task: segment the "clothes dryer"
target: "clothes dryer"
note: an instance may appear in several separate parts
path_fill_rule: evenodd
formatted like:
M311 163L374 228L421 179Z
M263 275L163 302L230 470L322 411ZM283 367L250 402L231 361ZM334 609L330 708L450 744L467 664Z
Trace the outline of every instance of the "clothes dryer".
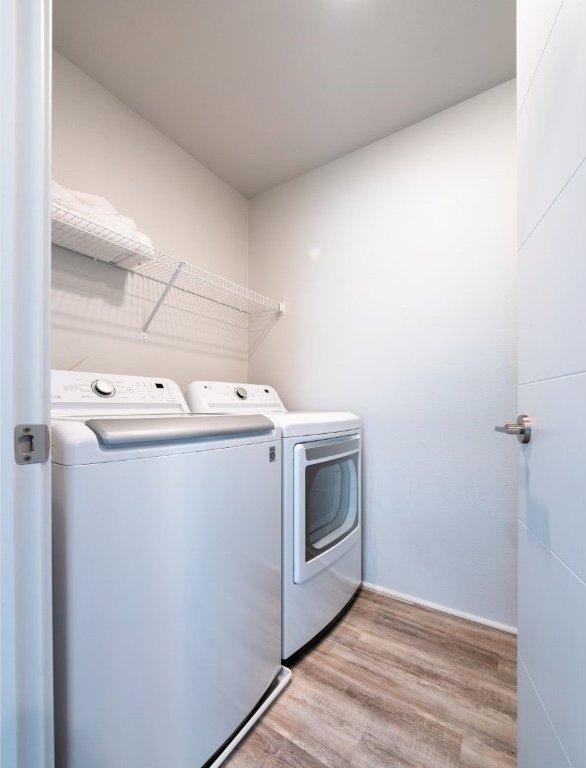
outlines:
M238 415L263 414L269 417L280 430L282 449L282 656L285 660L298 651L332 622L351 600L361 583L361 420L356 414L348 412L287 412L276 391L271 386L207 381L196 381L189 385L184 397L193 413Z

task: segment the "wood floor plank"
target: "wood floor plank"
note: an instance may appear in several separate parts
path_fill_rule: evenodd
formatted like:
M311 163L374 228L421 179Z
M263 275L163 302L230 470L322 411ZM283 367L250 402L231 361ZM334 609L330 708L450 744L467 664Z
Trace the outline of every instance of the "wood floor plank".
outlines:
M451 732L442 731L436 738L433 744L429 741L422 743L415 736L411 750L406 751L400 743L365 732L358 749L353 757L352 768L406 768L436 768L440 766L444 768L459 768L459 756L461 749L461 737Z
M299 665L296 669L299 684L296 690L292 688L286 702L287 706L271 712L271 726L282 736L294 742L326 765L350 768L352 755L356 749L365 727L372 717L372 713L356 701L345 696L343 692L323 684L323 678L310 675Z
M265 723L260 723L258 727L251 733L246 742L246 746L239 751L234 757L227 761L226 765L234 766L236 759L242 768L326 768L325 764L321 762L314 756L309 754L293 742L283 737Z
M411 759L414 754L422 756L424 750L433 755L438 745L449 742L453 745L454 754L459 756L461 736L427 712L396 696L369 680L358 680L346 669L335 668L331 659L309 664L306 659L304 668L296 670L303 683L319 686L330 690L330 699L336 702L337 712L343 711L345 716L352 722L355 734L360 727L360 741L367 734L380 740L382 745L392 745L394 754L406 760ZM320 722L313 722L303 738L311 731L320 732ZM355 749L347 758L353 766ZM428 763L422 760L421 765L428 768ZM430 765L438 765L437 760Z
M511 768L515 767L516 711L516 640L513 635L364 590L340 622L294 664L292 683L227 763L230 768L464 768Z
M417 679L436 686L444 693L461 698L474 707L484 706L493 708L500 712L514 715L516 707L515 691L501 685L500 660L498 665L499 679L495 679L494 671L489 674L483 669L466 669L466 674L462 674L462 669L430 653L423 653L409 644L393 640L387 642L377 638L370 642L368 634L364 632L358 642L348 642L336 637L332 641L345 645L372 664L388 667L412 675Z
M383 627L395 626L409 635L422 638L432 638L443 644L450 642L454 647L466 649L471 653L476 652L482 656L493 658L500 653L494 648L483 644L477 636L468 632L467 622L456 620L452 617L441 614L441 621L435 622L430 619L438 612L432 612L428 609L385 598L394 604L392 609L386 609L380 603L380 595L378 601L373 601L367 597L364 602L356 603L348 613L347 620L351 623L355 620L360 622L368 620L376 626ZM415 613L414 609L426 612L424 616Z
M483 697L483 690L476 690L474 699L462 697L453 685L450 689L438 685L428 677L424 677L391 665L381 664L376 667L362 655L354 655L337 643L331 643L320 649L320 657L311 657L314 667L313 674L317 675L315 666L325 667L330 678L339 669L349 680L349 684L357 690L365 686L378 697L380 710L384 713L395 705L433 719L444 727L454 729L462 733L471 733L497 749L508 750L515 737L515 711L502 712L494 707L495 699Z
M475 622L412 603L392 598L369 589L362 589L361 596L367 605L380 606L386 615L396 616L409 621L414 625L421 627L425 632L425 628L444 632L455 637L460 637L471 645L476 645L486 651L492 651L511 661L516 661L516 643L515 636L507 632L489 627Z
M487 745L472 738L464 738L462 745L459 768L516 768L516 756L507 752L496 750Z
M506 659L499 658L498 673L499 680L509 684L514 689L516 689L517 679L517 665L516 661L510 661Z
M483 668L492 672L497 670L499 655L495 650L485 648L470 640L465 633L449 630L444 626L436 626L430 621L412 621L412 614L406 611L404 616L400 611L382 611L379 606L374 607L368 604L360 607L360 613L352 610L345 619L353 625L358 625L385 639L407 642L415 648L428 651L435 657L443 657L465 668L477 669ZM409 604L400 604L410 609Z

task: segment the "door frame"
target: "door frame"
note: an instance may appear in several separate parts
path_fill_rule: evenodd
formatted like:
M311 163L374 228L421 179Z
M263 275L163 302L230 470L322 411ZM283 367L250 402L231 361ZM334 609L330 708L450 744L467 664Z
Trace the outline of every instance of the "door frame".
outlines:
M54 765L52 655L50 459L41 453L39 464L32 455L26 465L15 462L15 426L38 425L41 431L49 425L50 322L51 0L3 0L0 30L0 237L0 594L0 699L1 733L0 758L2 768L50 768Z

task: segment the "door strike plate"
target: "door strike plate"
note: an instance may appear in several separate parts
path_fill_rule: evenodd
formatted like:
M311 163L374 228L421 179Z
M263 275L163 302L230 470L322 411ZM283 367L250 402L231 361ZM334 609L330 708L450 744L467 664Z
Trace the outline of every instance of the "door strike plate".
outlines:
M44 424L20 424L15 427L14 436L15 462L20 465L42 463L48 460L50 453L50 432L48 426Z

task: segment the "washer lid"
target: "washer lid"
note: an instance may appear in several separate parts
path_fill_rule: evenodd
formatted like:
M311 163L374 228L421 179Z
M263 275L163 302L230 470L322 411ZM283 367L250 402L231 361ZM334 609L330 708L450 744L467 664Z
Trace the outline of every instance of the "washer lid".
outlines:
M205 416L189 414L150 414L133 416L110 416L91 418L81 416L53 418L51 425L51 454L53 463L69 466L104 463L165 456L249 445L280 439L280 430L266 417L257 415L235 416Z
M360 428L361 424L360 417L351 412L290 412L281 414L269 413L265 414L281 429L281 433L283 437L311 436L351 430Z

